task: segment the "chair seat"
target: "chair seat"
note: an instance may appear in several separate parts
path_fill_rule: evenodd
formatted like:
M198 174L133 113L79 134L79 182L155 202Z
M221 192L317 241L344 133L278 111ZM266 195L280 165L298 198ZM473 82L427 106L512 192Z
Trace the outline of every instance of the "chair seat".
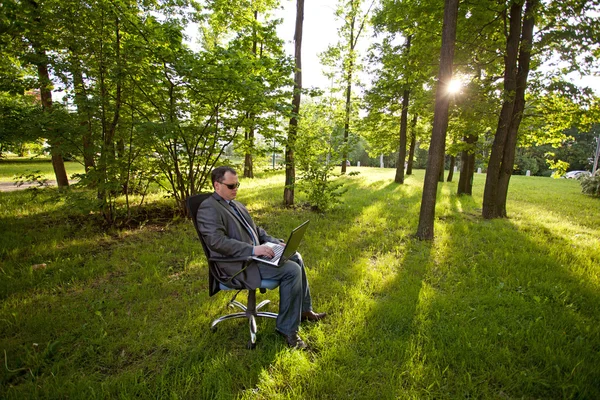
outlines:
M264 289L272 290L278 287L279 285L279 281L273 280L268 280L264 279L266 280L261 280L261 284L260 284L259 288ZM240 289L232 288L228 287L221 283L219 283L219 288L222 290L238 290Z

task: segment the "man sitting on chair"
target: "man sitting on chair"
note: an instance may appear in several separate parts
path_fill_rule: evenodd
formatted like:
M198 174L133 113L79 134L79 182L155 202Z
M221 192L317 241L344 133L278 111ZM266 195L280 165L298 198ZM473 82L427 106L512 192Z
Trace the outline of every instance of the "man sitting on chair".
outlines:
M262 244L267 242L282 243L283 241L270 236L261 228L255 225L245 206L235 200L239 184L236 171L229 167L218 167L212 171L211 176L214 192L211 197L202 202L197 214L198 227L212 256L238 257L263 256L274 257L274 252L270 247ZM312 303L304 266L301 256L297 253L280 267L276 267L257 261L252 261L245 270L236 275L243 266L243 262L219 263L218 268L224 277L235 276L232 281L253 290L259 287L261 280L275 280L279 282L280 303L278 317L276 323L276 331L282 335L290 347L303 349L307 346L298 334L298 327L301 320L318 321L325 317L327 313L315 313L312 309Z

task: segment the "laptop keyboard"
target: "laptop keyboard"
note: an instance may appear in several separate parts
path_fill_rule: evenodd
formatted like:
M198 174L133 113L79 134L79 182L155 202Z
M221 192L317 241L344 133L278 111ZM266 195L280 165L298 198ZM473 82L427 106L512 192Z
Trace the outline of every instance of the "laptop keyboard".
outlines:
M257 258L269 261L271 261L279 259L283 253L285 246L275 245L271 247L275 253L275 256L271 258L272 257L262 256L258 256Z

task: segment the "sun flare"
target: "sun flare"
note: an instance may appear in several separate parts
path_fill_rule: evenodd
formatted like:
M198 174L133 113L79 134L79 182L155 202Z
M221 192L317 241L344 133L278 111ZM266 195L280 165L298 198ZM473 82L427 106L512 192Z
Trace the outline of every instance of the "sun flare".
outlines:
M462 80L461 80L457 78L453 78L448 85L447 91L451 94L455 94L459 92L462 88L463 84Z

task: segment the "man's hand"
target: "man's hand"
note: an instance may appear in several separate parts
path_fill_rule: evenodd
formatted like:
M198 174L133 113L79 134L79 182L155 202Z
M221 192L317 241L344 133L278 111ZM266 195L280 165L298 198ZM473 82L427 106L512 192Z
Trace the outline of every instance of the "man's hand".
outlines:
M257 256L266 256L270 258L274 257L275 254L272 248L266 245L261 245L259 246L255 246L254 249L254 255Z

